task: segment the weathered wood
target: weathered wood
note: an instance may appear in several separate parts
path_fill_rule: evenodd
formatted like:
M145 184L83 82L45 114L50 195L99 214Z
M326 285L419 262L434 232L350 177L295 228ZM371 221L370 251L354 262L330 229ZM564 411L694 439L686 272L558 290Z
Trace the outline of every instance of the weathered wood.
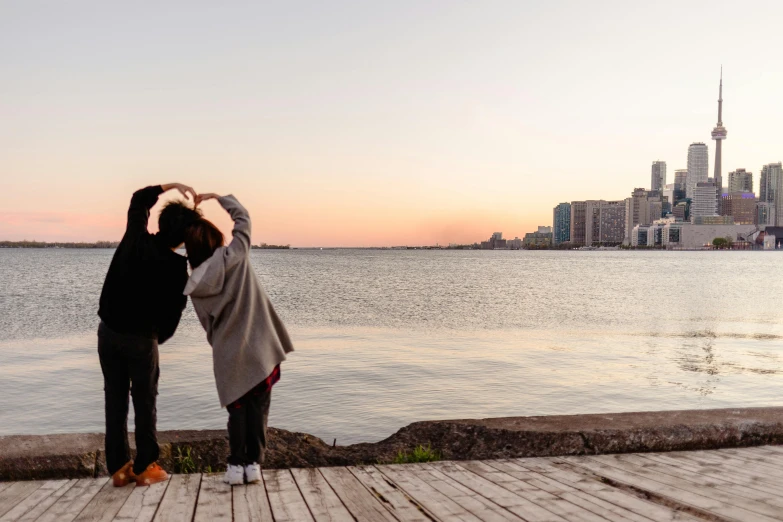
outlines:
M234 515L234 520L238 522L270 522L274 521L264 485L260 484L250 484L232 487Z
M78 482L78 479L71 479L69 480L65 480L63 485L55 491L39 502L23 515L15 519L21 522L27 522L36 520L73 486Z
M634 495L629 494L600 482L595 476L585 470L562 465L558 466L543 459L536 459L536 462L529 462L530 459L520 459L522 466L517 465L516 461L486 461L490 465L513 475L518 471L524 470L527 476L531 474L523 464L535 464L541 472L531 472L535 475L540 474L578 490L572 494L593 500L605 501L625 510L624 517L640 522L649 521L664 521L697 520L687 514L670 509L639 498Z
M1 492L8 487L14 483L12 482L4 482L0 481L0 492Z
M353 517L319 471L314 468L305 468L301 469L292 469L291 472L298 487L314 518L317 522L324 521L344 521L353 522Z
M138 487L134 489L114 519L115 522L151 522L165 493L173 478L169 480L154 484L147 487Z
M14 506L0 518L0 522L6 522L17 521L35 508L43 503L69 482L68 480L53 480L44 482L40 487ZM54 502L53 499L48 505Z
M109 478L101 478L97 479L89 478L80 479L70 488L41 515L37 520L41 522L69 522L75 519L79 514L108 482Z
M232 509L232 487L223 482L223 473L217 473L213 474L203 474L194 517L194 522L232 522L233 518Z
M23 481L12 483L0 493L0 515L3 515L38 489L42 487L45 482L39 481Z
M301 522L313 520L307 504L301 494L289 470L263 470L263 478L265 483L270 506L275 522Z
M449 490L434 480L424 480L415 474L413 465L388 465L376 467L384 477L391 481L408 495L422 505L439 520L448 521L461 521L478 522L482 520L471 513L471 506L482 505L479 500L471 498L467 501L460 498L460 492L455 489ZM471 505L466 508L465 503Z
M740 495L736 489L727 488L728 491L724 490L723 486L714 482L706 483L700 483L689 480L688 476L683 472L679 475L666 473L662 468L654 469L654 465L648 466L638 462L639 457L629 456L638 460L634 463L627 460L624 455L607 455L593 458L602 462L635 474L688 491L721 501L730 498L730 505L745 509L756 516L763 515L776 518L783 512L780 508L758 502L754 499L749 499Z
M169 483L164 494L153 520L156 522L191 522L193 518L200 486L202 478L200 474L191 474L187 475L174 475L169 479Z
M123 487L114 487L112 482L108 481L102 488L90 501L74 520L78 522L111 522L122 507L136 486L134 484L130 484Z
M714 498L714 493L709 491L709 487L691 488L687 483L684 487L680 481L670 481L660 482L637 473L632 472L599 460L594 460L590 457L559 457L565 461L586 468L599 475L629 486L633 486L673 500L685 505L690 506L736 520L749 520L771 522L774 518L759 514L727 503L728 501L734 503L735 499L729 499L726 495L722 496L727 502Z
M694 472L683 466L678 466L650 459L643 455L625 455L617 456L619 460L659 474L664 477L668 476L685 480L697 485L706 485L728 494L760 502L767 502L783 509L783 502L768 492L759 491L745 484L739 484L726 479L723 475L730 475L730 473L717 474L713 476L706 476L697 472ZM783 494L783 488L778 490Z
M694 473L703 477L701 482L706 482L713 479L720 479L729 482L749 487L754 489L777 497L782 492L778 482L774 483L769 483L761 478L755 473L742 469L734 469L731 473L727 473L719 467L711 465L704 465L698 462L669 456L661 454L645 454L643 458L679 469Z
M362 484L347 468L336 467L334 468L321 468L321 473L349 511L357 521L377 522L382 520L392 522L396 520L378 498L371 494Z
M517 495L537 507L537 517L543 516L539 510L545 511L550 518L554 515L566 520L582 520L590 522L603 522L607 519L612 520L617 518L606 512L601 516L550 493L533 483L532 479L528 482L520 480L480 462L468 461L470 462L460 462L457 467L467 470ZM524 511L515 510L514 512L525 518L529 518ZM533 511L528 506L528 512Z
M426 509L406 495L403 491L387 479L373 466L360 466L358 467L348 467L349 471L373 494L382 501L387 509L398 519L413 522L431 522L431 517L426 513Z

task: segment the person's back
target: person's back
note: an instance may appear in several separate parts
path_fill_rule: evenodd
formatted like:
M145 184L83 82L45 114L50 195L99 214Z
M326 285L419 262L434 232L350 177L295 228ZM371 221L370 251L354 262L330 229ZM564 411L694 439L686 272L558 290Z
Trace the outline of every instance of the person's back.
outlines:
M230 453L225 481L231 484L241 484L244 474L249 482L260 480L260 465L266 445L266 425L271 398L272 385L280 378L279 365L293 349L289 335L258 280L250 262L250 221L248 213L233 196L200 195L204 199L217 199L234 220L233 241L225 248L222 235L211 223L202 219L189 228L185 240L189 261L194 269L185 289L204 328L213 350L213 367L221 406L228 408Z
M183 243L185 227L200 217L198 212L180 203L171 203L164 208L159 219L160 232L152 236L147 229L150 210L164 191L176 188L185 195L189 192L196 198L193 189L180 184L146 187L134 193L130 204L126 231L110 265L101 294L98 314L101 319L98 332L98 348L104 380L106 427L106 462L115 486L122 486L135 479L140 486L167 479L167 474L156 464L159 454L156 432L156 401L159 375L158 346L173 336L187 301L182 294L187 277L187 260L173 251ZM137 454L135 462L131 461L127 431L128 395L133 397Z

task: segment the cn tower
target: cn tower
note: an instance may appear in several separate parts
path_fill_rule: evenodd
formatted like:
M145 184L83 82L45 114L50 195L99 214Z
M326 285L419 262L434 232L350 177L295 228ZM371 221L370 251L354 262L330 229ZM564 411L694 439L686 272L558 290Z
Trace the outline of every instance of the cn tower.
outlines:
M718 121L716 126L711 133L712 139L716 141L714 180L717 190L718 198L722 198L722 167L721 163L722 155L722 141L726 139L727 135L727 129L723 126L722 117L722 66L721 69L718 106Z

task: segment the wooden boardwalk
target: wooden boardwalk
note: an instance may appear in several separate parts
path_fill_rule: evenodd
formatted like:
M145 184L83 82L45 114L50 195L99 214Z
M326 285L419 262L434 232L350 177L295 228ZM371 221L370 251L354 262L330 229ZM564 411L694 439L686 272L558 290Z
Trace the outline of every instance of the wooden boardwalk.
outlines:
M707 451L432 463L419 464L280 470L264 470L264 484L229 487L221 482L222 475L175 475L167 482L148 487L113 488L107 478L17 482L0 482L0 522L11 521L163 521L390 521L527 521L531 522L598 521L732 520L745 522L783 520L783 446Z

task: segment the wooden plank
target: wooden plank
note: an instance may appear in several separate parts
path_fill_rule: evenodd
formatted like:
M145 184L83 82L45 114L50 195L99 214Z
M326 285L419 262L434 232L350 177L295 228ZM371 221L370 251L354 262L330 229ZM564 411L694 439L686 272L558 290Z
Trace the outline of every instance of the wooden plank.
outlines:
M573 494L589 499L593 502L599 499L626 510L625 517L642 522L647 520L658 521L672 521L687 520L691 521L696 519L686 514L645 500L600 482L595 476L585 470L564 465L557 465L544 459L536 459L536 465L546 477L570 486L576 490ZM487 461L491 466L496 467L511 474L515 473L516 461ZM518 466L517 470L526 470L525 466ZM532 464L526 459L522 459L522 463Z
M326 480L354 518L358 521L376 522L382 520L393 522L395 519L377 497L364 487L360 481L346 468L340 467L323 468L319 470Z
M27 522L36 520L71 488L78 482L78 479L71 479L66 481L59 489L55 491L40 502L29 511L16 520L20 522Z
M270 522L274 521L264 485L260 483L237 486L232 487L233 498L234 520L238 522Z
M0 481L0 492L1 492L12 484L14 483L9 481L8 482L4 482Z
M216 473L212 474L203 474L194 517L194 522L232 522L233 518L232 509L232 487L228 484L223 482L224 473Z
M312 515L289 470L263 470L263 478L265 483L271 511L276 522L301 522L314 520Z
M466 496L453 487L450 492L447 487L435 480L424 480L417 476L412 465L386 465L375 468L386 478L391 481L408 495L424 507L438 519L448 522L456 521L481 522L479 518L472 514L473 509L481 510L485 507L483 503L470 495ZM491 508L501 509L483 499L488 505L484 511L491 514Z
M655 480L638 473L629 471L592 457L559 457L566 462L570 462L587 469L599 475L623 484L636 487L676 501L680 503L718 515L742 521L749 520L771 522L774 518L759 514L714 498L716 494L707 487L693 487L689 484L682 481L669 481L658 476L659 480ZM723 499L729 500L723 495Z
M701 467L682 460L668 459L664 456L643 454L634 457L640 460L644 460L655 464L651 468L673 476L680 477L701 484L714 484L716 488L734 494L761 501L769 501L769 503L783 507L783 501L776 498L783 492L782 488L752 480L758 478L753 475L741 475L738 470L716 470L710 467Z
M108 481L102 488L90 501L74 520L78 522L111 522L122 507L136 486L133 484L129 484L123 487L114 487L112 482Z
M313 517L317 522L324 521L346 521L350 522L354 520L350 513L319 471L315 468L304 468L290 470L303 498L307 504Z
M550 493L535 484L518 479L478 461L459 462L458 466L523 498L550 514L556 515L566 520L582 520L592 522L603 522L607 520L625 520L621 517L617 517L607 511L599 515ZM515 511L519 515L529 520L528 512L522 513ZM594 509L601 510L600 506Z
M409 497L381 474L374 466L353 466L347 468L369 491L382 501L387 509L398 519L413 522L430 522L433 518L427 514L425 508Z
M740 486L728 487L717 481L701 481L698 476L695 478L684 470L670 469L633 455L609 455L601 457L602 461L626 470L652 479L661 482L699 493L717 500L725 500L735 506L740 507L759 514L776 518L783 512L782 508L762 503L769 496Z
M156 522L191 522L193 518L202 477L200 474L189 474L185 475L172 475L153 520Z
M140 487L134 488L127 500L115 517L114 522L151 522L154 517L160 503L172 479L154 484L147 487Z
M0 522L6 522L17 521L34 509L44 503L70 482L67 480L53 480L45 482L38 488L20 502L15 505L0 518ZM58 494L55 499L50 501L47 506L52 504L59 496Z
M680 458L706 466L712 467L725 473L728 469L733 473L750 474L757 477L762 480L777 484L783 480L780 470L771 466L759 465L755 465L748 461L732 457L729 455L719 455L716 451L708 452L696 451L694 452L679 452L667 454L673 458Z
M109 477L97 478L99 479L90 478L80 479L70 488L41 515L37 520L41 522L69 522L75 519L79 514L109 481Z
M2 516L30 495L43 486L44 482L40 481L20 481L11 483L7 488L0 492L0 516Z

